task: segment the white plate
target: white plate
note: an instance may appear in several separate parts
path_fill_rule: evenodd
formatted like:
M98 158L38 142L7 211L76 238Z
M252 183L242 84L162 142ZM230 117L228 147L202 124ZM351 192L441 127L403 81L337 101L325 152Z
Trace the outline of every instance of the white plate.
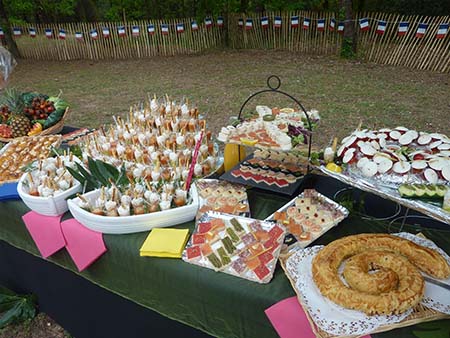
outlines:
M123 234L141 232L151 230L152 228L173 226L179 224L193 220L197 212L199 204L198 200L198 196L195 184L192 184L190 189L191 203L187 205L163 211L138 215L118 217L104 216L96 215L79 207L79 197L68 201L68 206L70 211L75 219L88 228L95 231L108 234ZM99 194L101 190L95 190L82 196L92 202Z

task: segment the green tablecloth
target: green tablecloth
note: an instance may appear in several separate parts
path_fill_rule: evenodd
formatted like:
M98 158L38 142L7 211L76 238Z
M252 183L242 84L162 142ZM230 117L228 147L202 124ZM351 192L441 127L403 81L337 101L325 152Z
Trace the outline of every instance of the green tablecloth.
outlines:
M277 266L273 279L269 284L263 285L189 264L177 259L170 259L139 257L139 249L148 233L125 235L104 235L105 243L108 249L107 253L80 275L98 285L135 302L158 312L165 316L182 322L219 337L276 337L277 335L264 313L265 309L281 300L295 295L280 266ZM0 202L0 239L39 257L39 253L20 217L29 209L20 201ZM326 244L335 239L346 235L367 232L388 232L387 223L364 220L359 216L351 214L346 220L323 236L316 244ZM415 336L422 338L448 337L450 330L450 320L442 320L375 335L376 337ZM286 198L250 191L253 216L263 219L287 202ZM421 231L443 249L450 254L450 230L437 230L422 228L418 226L405 226L404 230L414 233ZM62 250L47 260L78 273L66 250ZM192 230L194 225L192 221L178 227Z

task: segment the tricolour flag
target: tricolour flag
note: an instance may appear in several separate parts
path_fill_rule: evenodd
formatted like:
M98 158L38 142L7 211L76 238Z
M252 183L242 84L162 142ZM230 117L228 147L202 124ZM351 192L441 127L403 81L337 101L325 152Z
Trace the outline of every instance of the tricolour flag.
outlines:
M33 38L37 37L36 36L36 29L31 27L29 29L29 36Z
M337 31L339 34L343 34L344 32L344 24L343 22L339 22Z
M282 19L281 16L275 16L274 19L274 27L277 28L281 28L282 23Z
M217 26L219 27L223 27L224 23L224 20L222 16L219 16L217 19Z
M103 27L102 30L102 34L104 38L109 38L110 36L110 29L107 27Z
M310 21L311 22L309 18L305 18L303 22L303 29L305 30L309 29L310 25Z
M59 32L58 37L60 38L58 39L65 40L66 36L66 31L64 29L60 29Z
M386 21L378 21L377 29L376 30L376 34L381 35L383 35L385 33L386 27L386 23L387 25Z
M125 26L118 26L118 33L119 37L123 37L126 36L126 31Z
M97 40L98 38L98 33L96 29L92 29L90 32L90 35L93 40Z
M163 35L168 35L169 33L169 28L168 24L161 24L161 31Z
M75 32L75 36L76 40L81 41L83 40L83 33L81 32Z
M21 29L17 27L13 28L13 34L14 36L19 37L22 35Z
M367 18L363 18L359 20L360 30L363 31L368 31L370 27L369 24L369 22Z
M252 29L253 25L253 20L250 18L248 18L247 20L246 18L245 29L248 30Z
M208 28L212 27L212 19L210 17L206 17L208 18L205 18L205 24L206 28Z
M445 24L440 24L438 28L438 33L437 31L436 38L439 39L443 38L447 35L449 28L449 24L447 23L443 23Z
M324 31L325 27L325 19L318 19L317 26L317 30L320 31Z
M52 29L48 28L46 28L45 31L45 36L49 39L51 39L53 35L52 33Z
M4 38L5 35L3 30L0 26L0 38Z
M183 33L184 31L184 24L182 23L177 23L176 28L177 33Z
M330 26L329 27L330 31L334 31L336 25L336 21L333 17L330 22Z
M132 36L134 37L138 37L140 34L140 30L139 26L132 26Z
M419 23L418 28L416 32L416 38L421 38L425 35L428 25L428 24L423 23Z
M242 28L243 28L244 24L244 20L241 18L239 18L238 21L238 26Z
M197 31L199 28L196 20L192 20L194 21L191 21L191 28L193 31Z
M291 19L291 27L295 28L299 26L299 16L292 16Z
M398 28L398 36L402 36L406 35L407 32L409 27L409 23L407 22L400 22Z
M155 33L155 26L153 24L149 24L148 26L147 24L147 31L149 35L154 35Z
M261 25L263 28L267 28L269 25L269 20L267 16L265 16L261 18Z

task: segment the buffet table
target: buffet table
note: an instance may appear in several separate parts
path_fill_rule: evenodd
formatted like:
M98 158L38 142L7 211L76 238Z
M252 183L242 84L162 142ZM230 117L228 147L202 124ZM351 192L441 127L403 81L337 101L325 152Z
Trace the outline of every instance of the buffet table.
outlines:
M157 322L168 317L217 337L277 337L276 333L263 311L280 300L296 295L279 265L276 269L273 280L269 284L263 285L189 264L177 259L139 257L139 249L147 236L148 232L128 235L103 235L108 252L84 272L79 273L66 251L62 250L48 259L53 268L58 265L57 270L70 270L69 274L65 271L65 283L80 283L80 276L94 284L142 306L131 310L134 304L123 305L131 308L129 313L152 310L162 315L148 312L148 326L142 326L143 331L152 326L157 337L161 335ZM43 302L38 291L30 287L39 276L17 267L13 260L15 256L40 256L38 251L21 219L28 209L21 201L0 202L0 262L0 283L23 291L36 292L39 299ZM67 287L56 288L51 304L41 303L41 308L51 315L77 338L105 336L101 332L107 332L108 318L115 318L111 313L121 312L113 306L100 308L103 313L88 310L82 313L72 313L72 323L69 314L78 310L65 305L63 292L67 292ZM383 221L363 219L359 214L351 212L349 217L318 240L314 244L326 244L335 239L347 235L368 232L398 232L398 225ZM288 198L251 189L248 193L252 217L263 219L287 202ZM431 221L420 225L404 225L403 231L414 233L421 232L450 254L450 229L448 224ZM421 331L439 330L446 337L450 329L450 320L442 320L372 335L374 337L401 337L420 336ZM304 186L312 186L321 193L332 198L336 192L347 186L333 179L317 175L312 175L305 180ZM384 216L396 208L393 203L371 195L366 195L365 210L373 216ZM96 308L96 302L104 302L105 292L100 289L90 295L87 303L78 305L88 308ZM202 332L179 326L178 336L203 336ZM111 327L117 326L136 325L136 321L125 316L119 322L110 323ZM66 299L71 299L84 290L78 284L73 286L73 293ZM129 336L142 336L145 332L134 331L136 327L129 329ZM175 328L166 327L165 336L174 336ZM177 227L193 229L194 221ZM19 281L29 274L26 284ZM91 326L90 331L78 326ZM120 336L117 332L106 336ZM14 268L21 272L14 275ZM50 276L48 284L53 283ZM20 252L11 246L26 252Z

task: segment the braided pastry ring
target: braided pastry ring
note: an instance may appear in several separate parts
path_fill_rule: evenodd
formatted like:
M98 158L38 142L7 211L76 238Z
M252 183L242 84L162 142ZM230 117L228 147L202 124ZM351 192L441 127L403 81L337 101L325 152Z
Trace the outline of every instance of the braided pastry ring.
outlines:
M331 243L319 252L313 261L312 267L313 279L322 294L334 302L344 307L362 311L369 315L380 314L396 314L401 313L418 304L423 296L424 290L424 281L417 268L436 278L447 278L450 274L450 268L445 259L436 251L423 247L405 239L385 234L361 234L342 238ZM368 266L375 264L377 268L382 268L380 284L387 282L391 285L387 288L379 285L371 286L365 281L371 277L364 264ZM359 254L363 254L350 260L350 265L345 273L350 286L345 285L338 274L338 270L343 260ZM393 272L399 277L397 282L392 277ZM362 281L355 282L360 277Z

